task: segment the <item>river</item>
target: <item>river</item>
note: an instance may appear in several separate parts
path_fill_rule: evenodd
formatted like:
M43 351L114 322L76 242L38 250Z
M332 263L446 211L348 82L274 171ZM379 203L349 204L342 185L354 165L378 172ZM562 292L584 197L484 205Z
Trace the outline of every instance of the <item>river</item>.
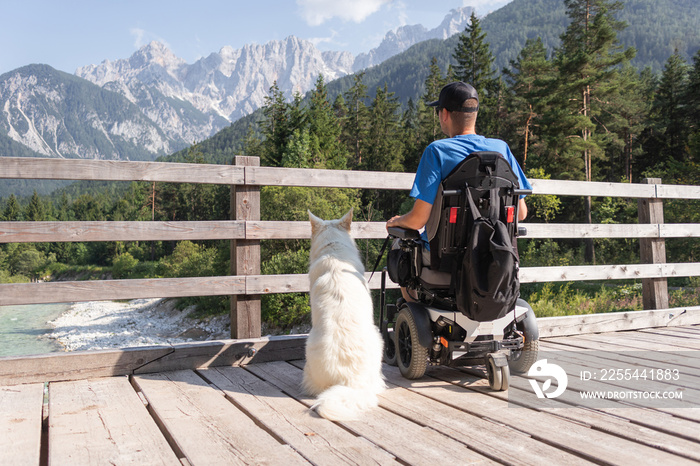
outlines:
M47 322L54 319L70 308L71 304L42 304L39 305L0 306L0 357L7 356L21 356L62 351L62 346L52 339L38 337L51 332L51 327Z

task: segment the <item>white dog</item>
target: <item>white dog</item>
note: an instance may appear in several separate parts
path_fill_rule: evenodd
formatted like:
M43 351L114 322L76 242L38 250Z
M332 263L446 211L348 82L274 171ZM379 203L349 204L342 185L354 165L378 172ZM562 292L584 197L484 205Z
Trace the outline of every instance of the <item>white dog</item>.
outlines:
M374 322L372 301L363 266L355 243L349 232L352 220L352 209L339 220L324 221L309 213L312 230L309 273L312 326L306 345L306 362L303 379L303 388L309 395L318 396L318 401L313 407L322 417L333 420L348 420L356 418L359 412L378 405L377 395L386 388L381 370L383 340Z

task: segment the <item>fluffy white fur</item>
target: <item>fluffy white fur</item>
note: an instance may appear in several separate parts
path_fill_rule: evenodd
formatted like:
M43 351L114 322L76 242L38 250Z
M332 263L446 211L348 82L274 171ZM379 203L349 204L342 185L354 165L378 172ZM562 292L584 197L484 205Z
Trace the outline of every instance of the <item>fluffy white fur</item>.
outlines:
M352 220L352 209L344 216L338 220L323 221L309 212L312 231L309 274L310 280L310 300L312 315L312 329L309 334L306 346L306 362L303 379L303 388L310 395L319 397L313 408L323 417L332 420L354 420L363 410L378 406L377 395L386 388L381 370L383 340L374 322L371 295L364 275L365 271L354 241L349 232Z

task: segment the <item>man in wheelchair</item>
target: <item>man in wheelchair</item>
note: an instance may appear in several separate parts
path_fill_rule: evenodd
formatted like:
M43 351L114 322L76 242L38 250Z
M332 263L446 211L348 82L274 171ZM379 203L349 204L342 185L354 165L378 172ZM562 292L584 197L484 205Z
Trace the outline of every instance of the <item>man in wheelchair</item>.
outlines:
M531 186L507 144L503 140L486 138L476 134L476 122L479 103L477 91L467 83L453 82L442 89L438 100L429 104L435 108L442 130L449 138L432 142L423 153L410 194L416 201L408 214L393 217L386 223L389 234L396 239L390 253L389 276L400 285L403 298L395 305L385 305L385 286L382 287L382 332L385 338L385 359L390 363L396 363L406 378L421 378L428 363L449 365L485 363L491 387L498 390L508 389L509 367L518 372L527 371L536 358L538 334L533 311L519 296L517 244L518 222L528 215L523 194L531 192Z

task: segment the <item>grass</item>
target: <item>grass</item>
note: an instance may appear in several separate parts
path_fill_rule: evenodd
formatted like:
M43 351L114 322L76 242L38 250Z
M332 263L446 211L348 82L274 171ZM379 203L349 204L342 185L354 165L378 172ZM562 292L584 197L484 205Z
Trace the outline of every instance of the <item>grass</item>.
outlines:
M617 283L613 281L608 281L602 284L591 284L583 282L552 283L536 284L525 284L521 286L521 295L532 307L537 317L545 317L616 312L637 311L643 309L642 290L642 283ZM692 279L688 280L689 286L675 290L669 290L669 307L675 307L696 306L700 305L700 287L696 280Z

